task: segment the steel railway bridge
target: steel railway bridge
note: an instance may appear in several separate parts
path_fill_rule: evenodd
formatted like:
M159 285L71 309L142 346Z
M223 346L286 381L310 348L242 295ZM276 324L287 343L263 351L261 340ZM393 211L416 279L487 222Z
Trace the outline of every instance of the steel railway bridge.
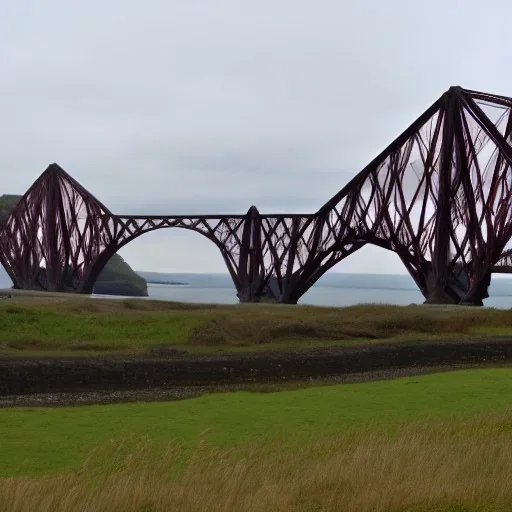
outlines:
M116 215L56 164L51 164L24 195L0 226L0 259L16 288L91 293L96 279L111 256L127 243L149 231L167 228L182 228L198 232L215 244L220 251L235 285L240 302L256 302L265 297L283 303L295 303L330 268L365 245L372 244L396 253L429 303L482 305L493 272L512 273L512 250L508 247L512 234L512 98L451 87L382 152L316 212L307 214L261 214L254 205L242 215L146 216Z

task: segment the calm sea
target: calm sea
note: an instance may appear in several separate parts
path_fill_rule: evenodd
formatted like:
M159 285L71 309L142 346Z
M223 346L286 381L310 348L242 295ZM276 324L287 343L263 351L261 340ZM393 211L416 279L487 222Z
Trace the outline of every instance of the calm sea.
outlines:
M314 286L300 299L299 304L304 304L322 306L346 306L364 303L373 303L403 305L416 304L422 304L425 300L419 291L409 290L353 288L341 288ZM148 290L150 298L173 301L197 303L228 304L234 304L238 302L234 288L200 288L181 286L150 284ZM501 308L512 308L512 295L508 296L492 296L485 301L485 306Z
M399 305L422 304L424 299L409 275L371 274L346 274L332 273L326 275L301 298L298 304L305 304L323 306L345 306L366 303L394 304ZM148 284L149 297L155 299L184 302L222 304L234 304L238 302L235 289L228 274L169 274L146 272L138 272L149 281L161 281L185 284ZM512 308L512 279L505 277L493 277L489 291L490 297L485 300L485 306L501 308ZM0 287L7 288L13 284L0 266Z
M323 306L345 306L363 303L374 303L404 305L424 303L424 298L408 275L333 274L332 274L327 274L300 299L299 304L305 304ZM211 274L156 274L140 272L148 280L152 280L189 283L185 285L148 284L148 291L151 298L174 301L225 304L233 304L238 302L235 289L227 275ZM484 301L486 306L502 308L512 308L512 279L498 277L493 279L489 291L491 296Z

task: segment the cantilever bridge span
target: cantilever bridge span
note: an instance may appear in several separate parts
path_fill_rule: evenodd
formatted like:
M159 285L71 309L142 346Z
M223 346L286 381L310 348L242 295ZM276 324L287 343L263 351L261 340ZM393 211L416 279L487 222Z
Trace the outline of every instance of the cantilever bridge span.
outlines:
M257 301L265 297L284 303L295 303L327 270L366 244L372 244L396 252L429 303L481 304L486 295L492 272L512 273L512 250L509 246L512 236L512 98L451 87L379 155L316 212L311 214L260 214L253 205L244 215L150 216L122 216L113 213L56 164L52 164L29 189L0 227L0 259L17 288L90 293L101 270L115 252L135 238L152 230L177 227L199 232L218 247L231 275L241 301Z

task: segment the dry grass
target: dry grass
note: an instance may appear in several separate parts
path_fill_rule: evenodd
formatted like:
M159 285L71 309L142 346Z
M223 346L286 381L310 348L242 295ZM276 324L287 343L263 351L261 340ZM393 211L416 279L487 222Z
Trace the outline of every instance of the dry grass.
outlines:
M140 443L134 451L127 450L125 445L112 445L93 454L78 473L37 478L0 478L0 511L25 512L92 511L96 512L135 511L339 511L350 512L431 511L510 511L512 501L512 410L460 420L431 421L409 424L392 434L374 431L345 433L344 435L312 441L293 452L269 445L224 452L201 444L187 466L176 473L176 447L172 447L165 453L157 452L147 443ZM105 460L109 467L104 473Z
M512 311L445 306L399 306L365 305L342 308L331 308L256 304L250 305L245 304L230 306L191 304L144 300L105 300L59 294L46 297L23 295L0 302L0 355L38 355L54 352L57 356L67 351L77 355L97 354L101 352L142 354L154 352L154 346L175 347L193 352L267 350L321 347L362 343L440 340L447 339L487 338L503 335L512 336Z
M475 327L481 328L485 326L512 327L512 312L496 310L471 310L467 308L415 306L406 307L392 306L363 305L344 308L320 308L299 306L281 308L273 306L240 309L235 313L234 309L220 308L214 317L205 319L191 331L189 342L195 345L256 345L296 340L323 340L342 341L401 339L427 338L431 336L446 336L471 333Z

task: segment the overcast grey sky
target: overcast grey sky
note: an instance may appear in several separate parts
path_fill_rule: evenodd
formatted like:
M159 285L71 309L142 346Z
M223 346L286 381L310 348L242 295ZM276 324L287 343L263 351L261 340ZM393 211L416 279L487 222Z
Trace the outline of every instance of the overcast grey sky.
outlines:
M510 20L512 4L506 1L444 0L331 1L269 0L193 0L181 1L87 0L0 0L0 164L2 171L1 193L23 193L50 162L57 162L116 213L239 213L255 203L261 211L299 212L316 210L452 84L512 96ZM173 229L143 235L120 252L136 269L160 271L225 272L218 249L197 234ZM395 255L371 248L335 267L338 272L405 272Z

